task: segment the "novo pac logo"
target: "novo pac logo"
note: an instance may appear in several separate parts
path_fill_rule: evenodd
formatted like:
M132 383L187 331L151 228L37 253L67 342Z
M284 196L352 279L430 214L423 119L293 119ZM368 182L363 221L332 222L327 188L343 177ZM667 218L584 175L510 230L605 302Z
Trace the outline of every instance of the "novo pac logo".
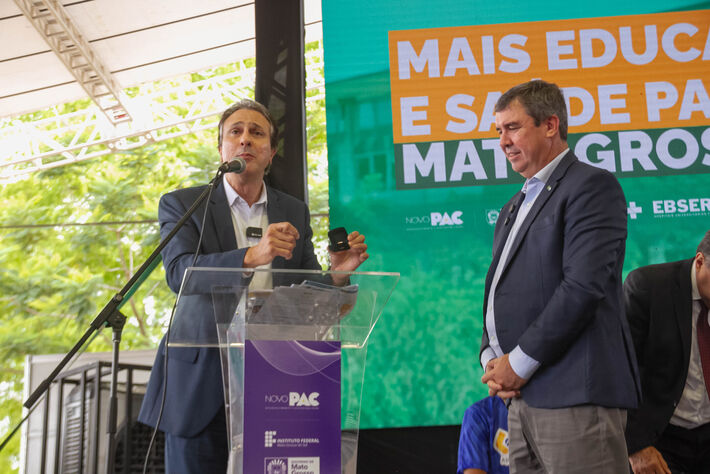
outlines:
M405 216L405 223L407 226L407 230L426 230L435 227L442 227L447 228L461 226L464 222L462 218L463 212L459 210L456 210L452 212L447 211L443 212L434 211L427 214L410 216Z
M318 402L319 392L313 392L309 394L296 392L289 392L289 406L296 406L315 407L319 406L319 400Z
M463 221L461 218L463 211L457 210L449 214L446 212L442 213L436 212L431 212L430 216L431 226L455 226L462 225Z
M266 394L264 400L267 405L285 405L289 399L288 395L284 394Z

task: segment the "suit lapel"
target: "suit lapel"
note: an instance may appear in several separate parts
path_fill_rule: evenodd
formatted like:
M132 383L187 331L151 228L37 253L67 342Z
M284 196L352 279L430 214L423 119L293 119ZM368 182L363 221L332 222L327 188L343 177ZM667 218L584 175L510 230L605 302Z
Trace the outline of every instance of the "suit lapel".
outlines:
M274 190L267 186L267 213L269 224L274 223L286 221L287 219L286 213L279 201L280 201L278 194L274 192Z
M210 201L210 205L208 210L207 221L213 228L214 233L217 237L219 247L222 251L237 250L237 245L231 213L224 189L217 187L213 192Z
M515 214L518 210L521 204L522 191L518 191L506 204L500 212L494 233L493 258L486 277L485 287L487 297L487 290L490 286L502 252L509 234L513 226Z
M692 332L692 299L691 276L691 268L693 260L692 259L683 263L678 270L674 282L672 302L673 309L678 325L682 342L684 360L688 361L690 356L690 352Z
M555 192L570 166L577 160L570 150L563 158L550 176L542 190L540 192L533 205L522 224L517 234L509 252L501 277L501 279L521 244L532 223L546 204L551 196Z
M511 229L512 229L516 214L518 212L523 200L522 190L513 196L513 197L504 207L500 214L498 224L499 226L494 236L494 250L493 254L495 263L499 258Z

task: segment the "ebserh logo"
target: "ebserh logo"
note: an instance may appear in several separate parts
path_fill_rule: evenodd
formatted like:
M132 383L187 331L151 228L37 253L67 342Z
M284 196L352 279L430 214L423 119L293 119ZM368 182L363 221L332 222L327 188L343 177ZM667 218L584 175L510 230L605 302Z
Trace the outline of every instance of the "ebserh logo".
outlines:
M277 433L275 430L269 430L265 431L265 437L264 446L268 448L273 447L276 441L275 437Z
M635 201L631 201L629 202L629 206L627 209L627 213L631 219L635 220L637 217L637 215L642 213L643 212L642 207L636 205Z
M652 201L652 207L654 216L658 216L662 217L683 215L688 216L702 216L710 214L710 198L690 198L688 199L678 199L656 200Z
M319 401L317 400L319 396L319 392L313 392L307 395L305 394L307 393L289 392L289 406L301 406L314 407L319 406Z
M451 226L462 225L463 221L461 218L463 212L459 210L456 210L449 215L447 212L442 213L436 212L430 212L430 221L432 226Z
M266 458L264 462L268 461L266 465L266 474L288 474L287 463L287 458Z

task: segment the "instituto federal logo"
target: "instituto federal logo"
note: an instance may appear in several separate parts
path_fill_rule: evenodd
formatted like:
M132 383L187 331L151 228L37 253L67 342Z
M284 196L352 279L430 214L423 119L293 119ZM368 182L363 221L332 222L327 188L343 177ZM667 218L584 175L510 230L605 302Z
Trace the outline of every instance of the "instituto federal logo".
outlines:
M266 431L265 432L265 442L264 446L268 448L272 447L275 443L275 439L277 432L278 431L272 430L268 430Z

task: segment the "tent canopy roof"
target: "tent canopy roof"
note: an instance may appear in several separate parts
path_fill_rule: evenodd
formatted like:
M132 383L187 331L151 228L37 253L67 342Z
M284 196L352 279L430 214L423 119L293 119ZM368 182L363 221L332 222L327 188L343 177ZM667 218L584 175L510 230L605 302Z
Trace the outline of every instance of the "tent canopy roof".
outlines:
M73 26L88 44L119 89L204 69L255 56L254 25L254 2L243 0L120 0L60 0ZM87 97L86 92L22 10L19 5L44 3L30 0L0 1L0 89L0 117L12 116ZM320 0L304 0L306 41L320 40Z

